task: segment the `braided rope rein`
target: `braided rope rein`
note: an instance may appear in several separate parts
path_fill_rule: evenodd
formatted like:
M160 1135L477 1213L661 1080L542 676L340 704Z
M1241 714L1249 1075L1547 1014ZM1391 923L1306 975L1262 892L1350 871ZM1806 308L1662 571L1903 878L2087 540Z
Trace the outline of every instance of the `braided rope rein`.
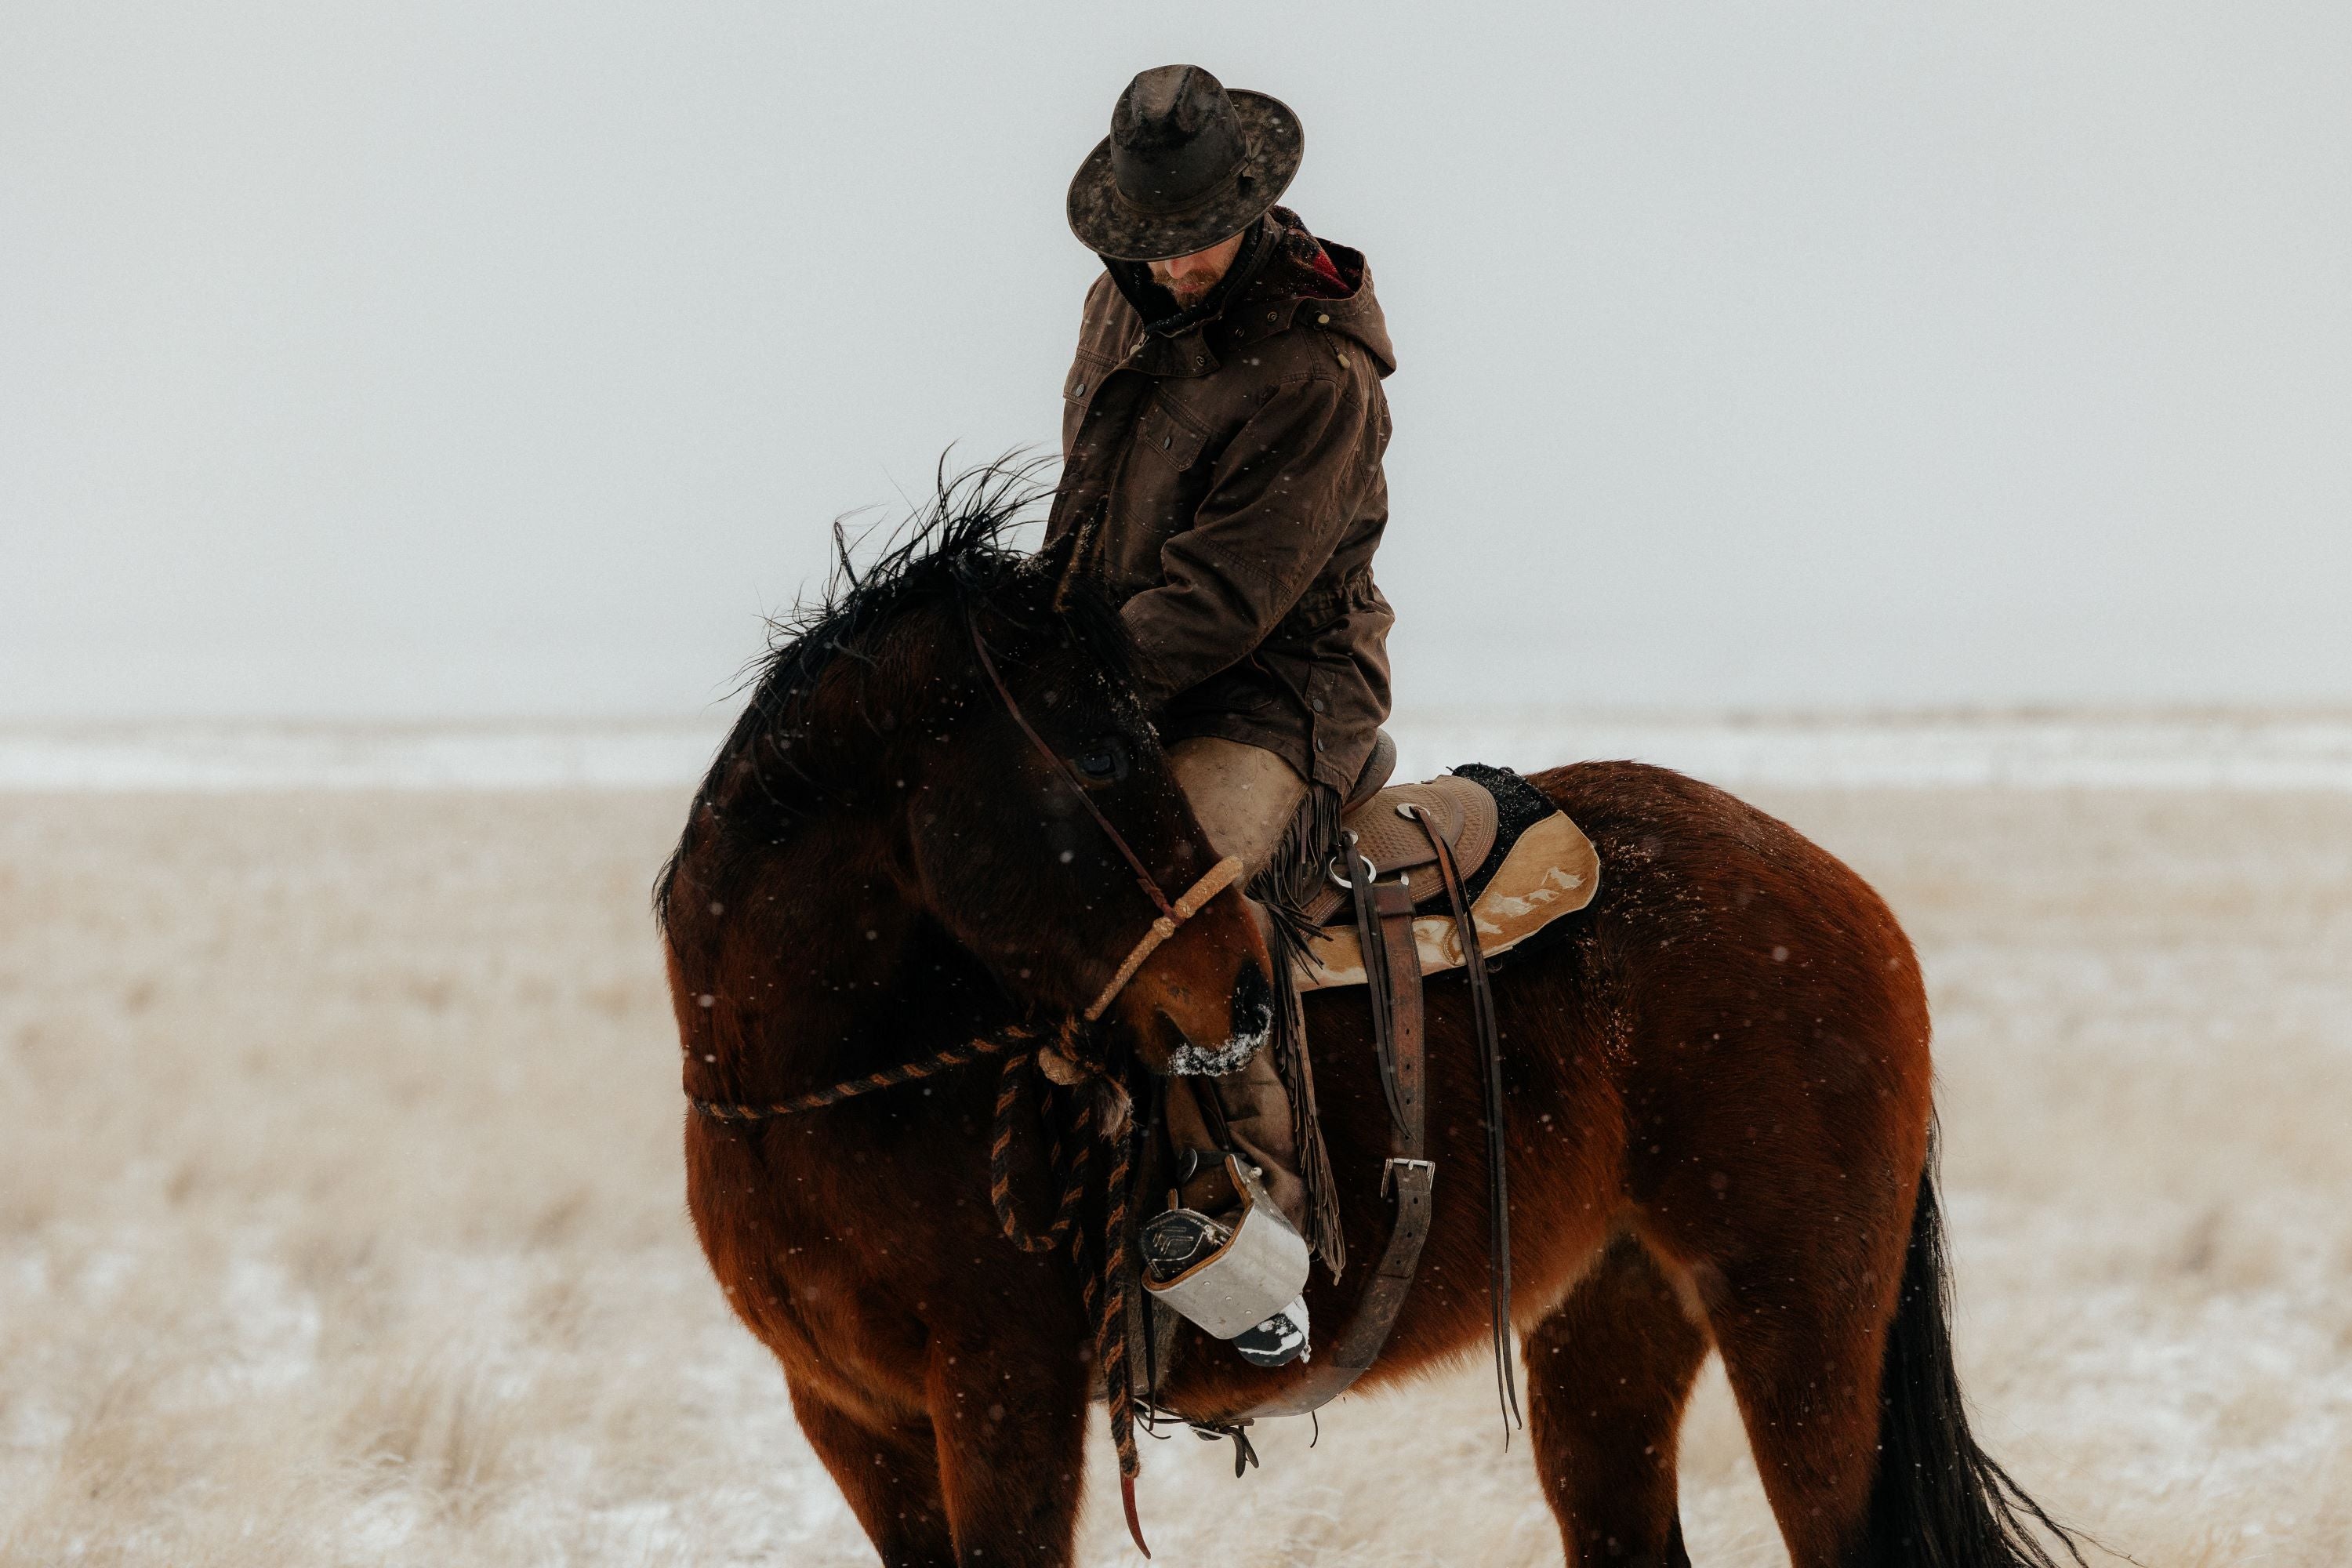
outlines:
M988 1057L1003 1054L1039 1040L1047 1032L1017 1024L993 1034L944 1048L931 1057L886 1068L779 1101L759 1104L732 1103L688 1097L694 1110L720 1122L742 1124L825 1108L864 1095L934 1077Z
M924 1058L775 1102L747 1104L688 1098L694 1110L723 1124L743 1125L810 1111L936 1076L991 1057L1004 1057L993 1113L989 1161L990 1200L1004 1238L1025 1253L1043 1254L1066 1243L1081 1282L1082 1308L1091 1325L1121 1478L1122 1498L1130 1534L1148 1559L1134 1497L1140 1459L1134 1436L1135 1403L1129 1375L1126 1317L1129 1261L1125 1238L1137 1129L1132 1115L1109 1139L1116 1146L1108 1179L1099 1268L1088 1267L1087 1234L1076 1225L1089 1183L1097 1121L1094 1093L1060 1092L1037 1065L1044 1041L1066 1047L1076 1025L1048 1030L1019 1025L940 1050ZM1055 1217L1042 1233L1023 1224L1012 1201L1010 1164L1013 1121L1024 1071L1035 1071L1040 1086L1040 1116L1048 1131L1047 1165L1062 1183ZM1059 1052L1087 1073L1071 1090L1113 1081L1081 1055ZM1050 1113L1057 1101L1071 1108L1059 1121Z

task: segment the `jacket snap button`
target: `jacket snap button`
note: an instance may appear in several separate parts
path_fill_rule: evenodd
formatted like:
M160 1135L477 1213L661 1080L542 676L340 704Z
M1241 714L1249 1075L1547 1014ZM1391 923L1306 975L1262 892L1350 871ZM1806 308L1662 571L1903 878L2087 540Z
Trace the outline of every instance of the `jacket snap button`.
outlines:
M1082 397L1086 395L1087 388L1086 382L1079 382L1075 388L1075 395Z
M1172 444L1172 437L1167 436L1163 436L1162 445L1164 449L1170 447Z
M1328 313L1318 313L1317 320L1318 324L1328 324L1330 318Z
M1326 712L1326 704L1324 700L1318 698L1312 700L1312 709L1318 713Z

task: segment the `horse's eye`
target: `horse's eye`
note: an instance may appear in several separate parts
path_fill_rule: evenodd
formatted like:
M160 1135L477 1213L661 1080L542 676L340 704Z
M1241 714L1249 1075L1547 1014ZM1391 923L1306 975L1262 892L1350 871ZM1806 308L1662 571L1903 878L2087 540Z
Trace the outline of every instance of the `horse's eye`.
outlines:
M1090 782L1109 782L1124 775L1125 756L1123 749L1116 740L1107 738L1085 745L1071 757L1072 763L1081 776Z

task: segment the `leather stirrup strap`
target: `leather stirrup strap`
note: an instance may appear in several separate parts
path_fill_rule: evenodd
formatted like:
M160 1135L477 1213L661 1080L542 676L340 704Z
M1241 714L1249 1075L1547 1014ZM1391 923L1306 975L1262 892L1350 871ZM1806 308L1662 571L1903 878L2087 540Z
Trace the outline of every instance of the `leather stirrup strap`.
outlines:
M1431 1224L1434 1164L1426 1158L1423 986L1412 922L1412 896L1402 880L1383 884L1361 875L1356 879L1360 942L1368 965L1380 964L1377 975L1368 966L1377 1049L1392 1115L1391 1154L1384 1166L1382 1190L1393 1192L1396 1214L1380 1263L1335 1342L1286 1391L1234 1417L1229 1425L1315 1411L1350 1387L1378 1360L1410 1291Z
M1354 862L1349 889L1353 900L1360 953L1366 975L1365 986L1381 1080L1394 1126L1402 1128L1409 1118L1401 1094L1395 1055L1395 981L1377 898L1377 872L1369 861L1356 854L1356 837L1349 833L1343 841ZM1416 952L1409 961L1418 992L1418 961Z
M1510 1424L1520 1419L1510 1338L1511 1272L1506 1113L1499 1039L1492 988L1467 896L1449 846L1426 809L1411 805L1402 808L1421 827L1431 845L1456 926L1479 1048L1485 1091L1486 1147L1489 1173L1490 1324L1498 1400L1505 1416L1507 1442Z
M1418 949L1412 927L1414 901L1410 889L1402 879L1394 882L1375 884L1373 895L1388 1000L1389 1037L1384 1058L1393 1121L1392 1141L1394 1157L1419 1161L1425 1158L1424 1097L1423 996Z

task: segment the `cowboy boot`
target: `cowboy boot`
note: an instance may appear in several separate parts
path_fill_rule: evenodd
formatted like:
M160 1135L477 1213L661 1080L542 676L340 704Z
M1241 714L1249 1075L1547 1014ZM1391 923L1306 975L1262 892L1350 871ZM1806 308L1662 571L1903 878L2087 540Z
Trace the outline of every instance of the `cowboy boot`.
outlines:
M1171 1081L1167 1124L1178 1161L1172 1206L1145 1224L1142 1238L1147 1271L1160 1300L1215 1336L1225 1339L1252 1364L1276 1368L1307 1353L1311 1339L1302 1291L1308 1258L1297 1217L1303 1214L1304 1192L1289 1155L1294 1141L1286 1095L1263 1051L1244 1068L1219 1078L1185 1078Z

